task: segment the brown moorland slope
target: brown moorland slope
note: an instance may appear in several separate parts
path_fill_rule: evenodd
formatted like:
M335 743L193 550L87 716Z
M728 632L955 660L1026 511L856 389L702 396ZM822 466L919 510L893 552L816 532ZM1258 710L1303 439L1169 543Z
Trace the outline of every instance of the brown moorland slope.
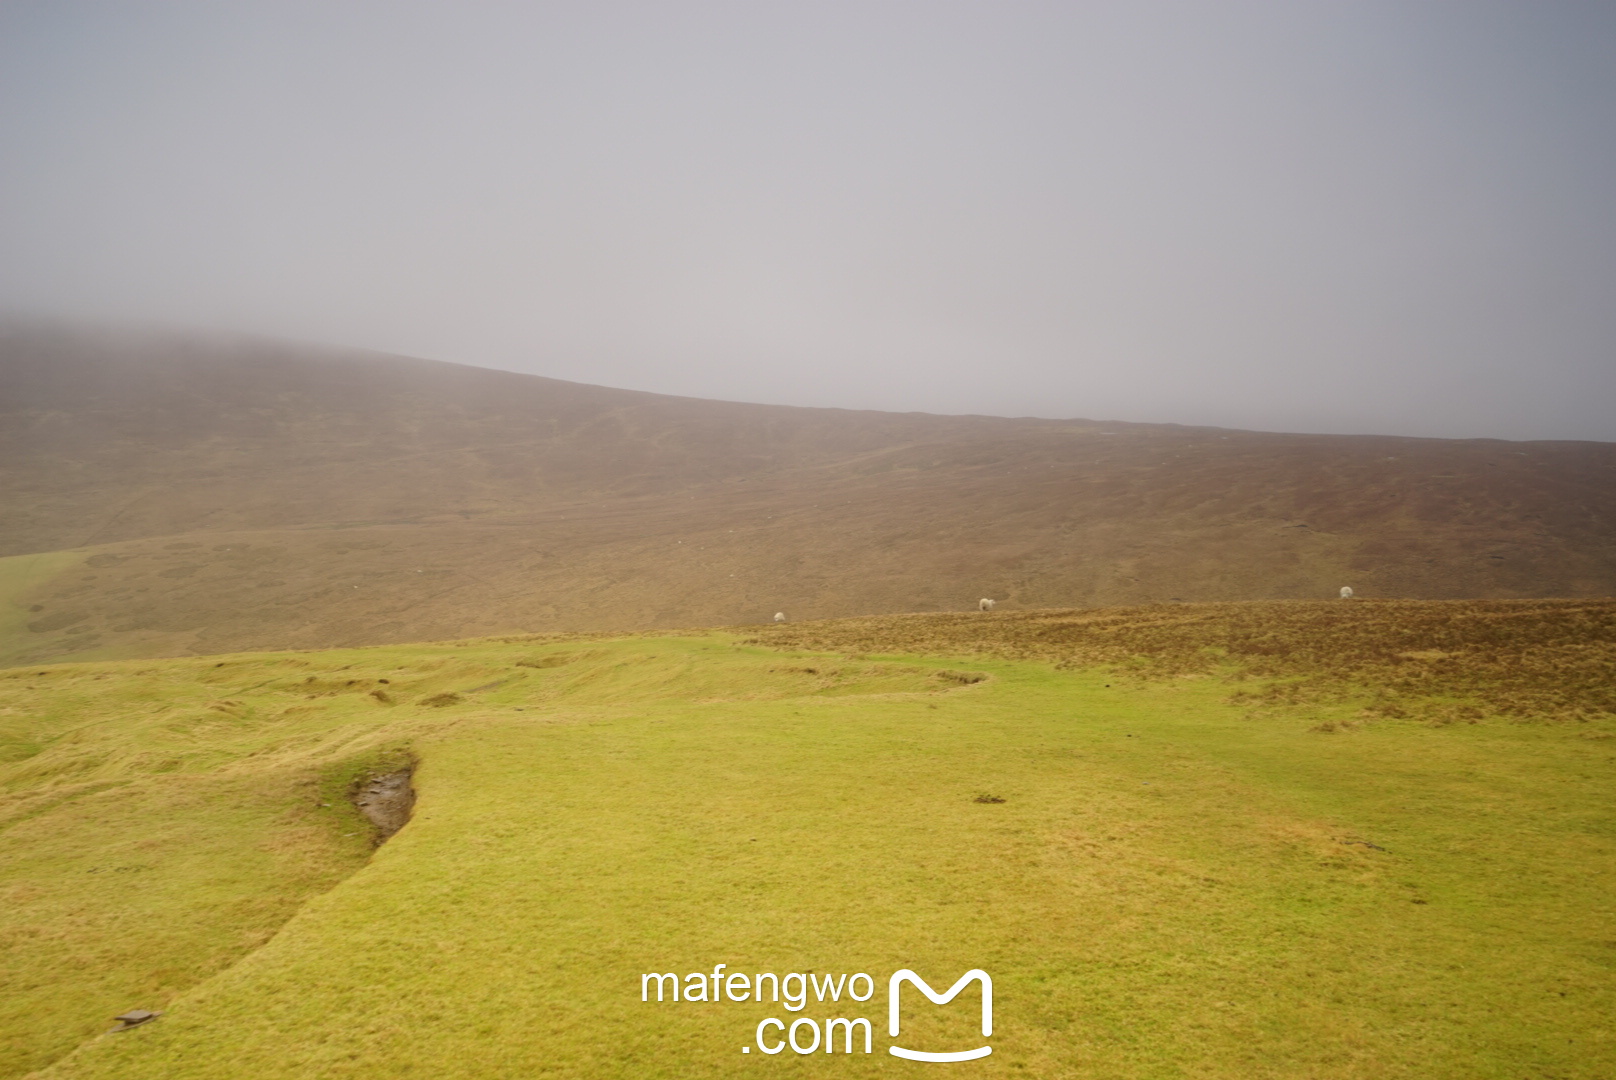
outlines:
M1590 597L1616 595L1616 444L1296 435L1154 425L809 409L675 398L401 357L242 338L13 323L0 334L0 615L0 662L382 643L522 631L641 629L754 622L783 609L795 619L961 609L988 595L1017 608L1322 597L1347 583L1366 596L1422 598Z

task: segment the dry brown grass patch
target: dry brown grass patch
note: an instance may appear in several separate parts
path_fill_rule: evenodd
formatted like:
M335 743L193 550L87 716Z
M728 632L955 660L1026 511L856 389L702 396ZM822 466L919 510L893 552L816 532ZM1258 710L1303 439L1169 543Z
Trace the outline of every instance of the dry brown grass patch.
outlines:
M1049 661L1066 668L1107 666L1148 679L1211 674L1265 684L1234 692L1236 703L1288 705L1370 698L1365 717L1418 719L1439 724L1470 722L1489 714L1515 720L1577 721L1616 714L1616 600L1553 600L1248 602L996 613L991 619L972 614L924 614L850 619L772 627L751 642L775 647L891 653L968 654Z

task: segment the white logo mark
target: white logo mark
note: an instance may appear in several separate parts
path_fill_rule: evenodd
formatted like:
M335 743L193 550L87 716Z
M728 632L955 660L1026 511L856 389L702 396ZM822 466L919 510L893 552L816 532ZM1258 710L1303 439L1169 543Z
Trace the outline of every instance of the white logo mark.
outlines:
M982 985L982 1034L987 1037L992 1035L992 980L983 969L973 969L967 972L944 994L938 994L911 969L903 969L894 973L889 980L889 1035L896 1039L900 1032L900 993L903 982L911 983L936 1005L949 1004L971 981L980 981ZM895 1045L888 1048L892 1055L911 1060L927 1062L949 1062L970 1060L987 1056L992 1052L992 1046L984 1046L971 1050L939 1053L909 1050Z

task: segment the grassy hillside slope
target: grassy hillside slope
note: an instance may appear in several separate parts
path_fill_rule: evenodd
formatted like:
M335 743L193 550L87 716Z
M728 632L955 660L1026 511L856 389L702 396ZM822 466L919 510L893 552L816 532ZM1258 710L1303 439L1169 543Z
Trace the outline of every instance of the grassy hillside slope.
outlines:
M7 890L0 931L26 961L7 970L10 1076L78 1047L41 1077L726 1076L787 1067L809 1075L872 1075L916 1068L885 1054L885 976L907 965L940 988L974 965L994 977L995 1033L984 1041L970 1011L905 1004L903 1040L910 1047L994 1046L978 1075L1276 1077L1606 1077L1616 1065L1616 927L1608 901L1616 876L1616 714L1595 689L1616 654L1616 603L1522 604L1236 605L1089 614L1040 612L962 621L945 615L764 630L753 645L731 634L511 640L19 669L0 679ZM720 962L732 972L870 973L879 985L868 1003L641 1002L642 972L709 972ZM346 784L415 760L416 816L368 860ZM754 1029L765 1017L871 1018L874 1053L763 1056ZM1395 714L1366 675L1395 656L1448 674L1399 684ZM129 1032L84 1038L126 1007L166 1008L161 1020ZM1348 660L1348 678L1319 680L1322 640ZM1525 698L1485 674L1512 665L1525 674Z
M1021 608L1330 596L1344 583L1367 595L1429 598L1616 595L1616 445L1289 435L1128 424L802 409L673 398L398 357L250 340L11 326L0 339L0 556L72 551L53 576L0 601L0 663L388 643L508 632L642 629L761 621L782 609L796 619L960 609L987 595Z

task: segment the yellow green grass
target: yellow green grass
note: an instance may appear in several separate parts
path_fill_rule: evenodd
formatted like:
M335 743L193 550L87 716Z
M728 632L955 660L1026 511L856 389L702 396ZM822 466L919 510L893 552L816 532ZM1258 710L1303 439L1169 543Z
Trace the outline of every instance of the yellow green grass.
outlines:
M1616 727L1606 713L1572 723L1364 721L1365 698L1251 706L1212 670L1147 678L1030 659L780 651L719 635L503 642L25 668L0 678L3 892L5 1076L42 1068L41 1077L709 1077L782 1071L839 1077L932 1069L887 1055L885 977L909 966L940 988L979 965L995 980L994 1055L951 1070L985 1076L1160 1077L1606 1077L1616 1071L1616 831L1611 810ZM878 991L868 1003L641 1002L642 972L709 972L721 962L732 972L871 973ZM742 1054L762 1018L869 1017L875 1054ZM377 851L344 795L353 779L415 760L415 819ZM905 1008L905 1044L946 1049L982 1043L969 1003ZM128 1007L165 1009L159 1021L122 1034L96 1034Z

